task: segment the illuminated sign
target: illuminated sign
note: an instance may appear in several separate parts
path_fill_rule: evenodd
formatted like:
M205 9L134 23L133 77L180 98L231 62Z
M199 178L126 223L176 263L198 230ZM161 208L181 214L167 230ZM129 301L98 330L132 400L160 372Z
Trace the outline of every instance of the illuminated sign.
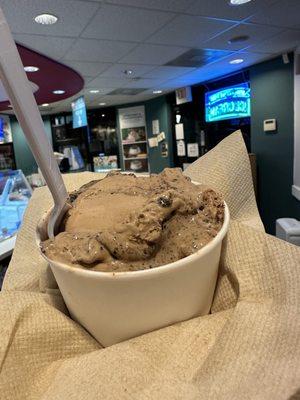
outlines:
M211 122L223 120L228 119L248 117L250 116L250 88L248 83L244 83L234 86L221 89L215 91L207 92L205 95L205 116L206 122Z
M87 116L85 103L83 95L77 99L71 104L73 113L73 127L74 129L82 127L87 126Z

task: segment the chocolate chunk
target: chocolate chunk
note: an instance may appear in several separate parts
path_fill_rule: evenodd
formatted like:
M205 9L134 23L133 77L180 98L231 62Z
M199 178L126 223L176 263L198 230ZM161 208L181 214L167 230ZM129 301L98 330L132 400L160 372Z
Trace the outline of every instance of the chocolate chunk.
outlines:
M162 196L157 199L157 203L162 207L170 207L172 204L172 199L170 197L164 196Z

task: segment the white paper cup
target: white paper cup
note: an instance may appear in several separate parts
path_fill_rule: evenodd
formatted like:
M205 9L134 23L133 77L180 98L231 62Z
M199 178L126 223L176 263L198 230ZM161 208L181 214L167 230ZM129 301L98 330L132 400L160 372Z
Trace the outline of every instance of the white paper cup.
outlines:
M42 255L49 263L67 307L72 318L80 324L97 340L105 347L172 324L181 321L209 313L214 293L218 272L222 242L228 230L229 222L229 211L225 202L225 216L223 226L214 239L196 253L172 263L151 269L127 272L101 272L78 268L48 259L42 252ZM39 224L37 231L37 242L40 249L40 241L45 239L46 225L46 215Z

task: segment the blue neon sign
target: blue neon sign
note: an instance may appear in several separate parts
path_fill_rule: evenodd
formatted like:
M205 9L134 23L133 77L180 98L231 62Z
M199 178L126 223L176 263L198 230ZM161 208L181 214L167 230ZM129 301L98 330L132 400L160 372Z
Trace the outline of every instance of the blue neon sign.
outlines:
M223 120L228 119L248 117L251 115L250 110L250 88L248 83L242 83L234 86L205 93L205 116L206 122L211 122Z

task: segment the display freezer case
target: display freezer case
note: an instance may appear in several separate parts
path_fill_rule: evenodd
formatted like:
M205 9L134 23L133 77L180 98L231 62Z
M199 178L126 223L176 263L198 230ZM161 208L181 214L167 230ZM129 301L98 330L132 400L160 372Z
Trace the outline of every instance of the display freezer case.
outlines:
M17 170L13 171L0 171L0 243L5 240L13 236L18 230L22 222L24 213L30 198L32 194L32 190L21 170Z

